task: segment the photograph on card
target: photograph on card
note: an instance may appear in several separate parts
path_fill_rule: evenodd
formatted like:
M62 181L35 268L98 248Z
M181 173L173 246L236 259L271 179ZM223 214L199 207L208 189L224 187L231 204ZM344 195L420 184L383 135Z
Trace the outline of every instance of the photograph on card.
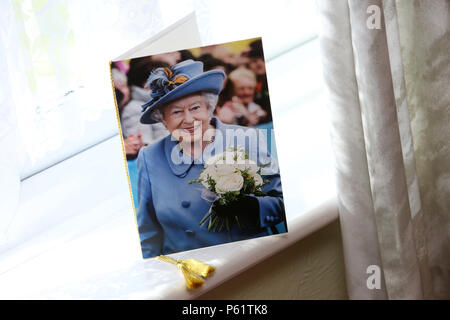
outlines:
M279 166L277 157L262 38L243 40L110 62L113 90L119 127L143 258L147 258L249 239L286 233L287 228Z

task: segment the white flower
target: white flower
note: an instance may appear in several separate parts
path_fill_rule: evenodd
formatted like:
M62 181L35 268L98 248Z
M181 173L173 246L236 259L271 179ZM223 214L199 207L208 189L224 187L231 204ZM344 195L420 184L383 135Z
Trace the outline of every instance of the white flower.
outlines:
M257 172L259 168L255 162L251 160L248 159L244 161L238 161L237 168L242 171L247 170L248 170L247 172L251 175L257 174Z
M243 186L244 180L241 174L239 173L235 173L230 175L224 176L220 176L216 182L216 192L222 194L227 192L240 191Z
M245 154L245 148L241 146L237 146L239 147L228 147L226 150L226 152L234 152L241 153Z
M216 174L219 176L223 176L230 175L236 172L237 171L237 167L235 165L229 164L215 164L214 166Z
M225 164L234 164L237 157L237 153L233 151L228 151L224 153L224 156Z
M223 154L224 153L220 154L210 157L205 163L205 168L207 168L209 166L213 165L222 160L223 160Z
M199 178L202 180L202 185L209 189L210 187L208 181L207 183L208 177L208 176L214 180L216 182L219 177L217 174L214 166L209 166L202 171Z
M234 150L225 152L226 158L232 160L233 162L245 160L245 158L246 154L245 149L241 148L237 150Z
M255 173L256 174L251 174L250 177L252 177L254 180L256 188L257 187L263 185L263 180L261 176L259 174Z
M217 161L216 164L234 164L244 156L243 154L235 152L236 151L227 151L223 153L222 153L220 157L220 160Z
M212 165L219 164L234 164L238 161L239 162L244 161L246 156L246 153L244 148L241 147L237 149L237 150L233 148L229 148L224 152L213 156L208 159L205 163L205 168Z

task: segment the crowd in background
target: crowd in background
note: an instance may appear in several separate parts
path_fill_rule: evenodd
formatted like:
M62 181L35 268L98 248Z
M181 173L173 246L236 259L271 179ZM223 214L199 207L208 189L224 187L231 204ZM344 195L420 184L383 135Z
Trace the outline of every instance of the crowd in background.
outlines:
M152 143L170 134L162 123L147 125L141 124L139 120L141 115L142 105L150 99L150 92L144 86L151 71L159 67L169 67L184 60L191 59L204 62L204 71L219 69L225 72L226 76L214 115L223 122L229 124L236 124L246 126L255 126L270 123L272 120L262 43L260 39L252 42L237 54L226 45L215 45L200 48L200 52L194 55L193 51L185 50L122 61L112 63L112 73L115 89L115 93L127 158L132 159L136 157L141 147Z

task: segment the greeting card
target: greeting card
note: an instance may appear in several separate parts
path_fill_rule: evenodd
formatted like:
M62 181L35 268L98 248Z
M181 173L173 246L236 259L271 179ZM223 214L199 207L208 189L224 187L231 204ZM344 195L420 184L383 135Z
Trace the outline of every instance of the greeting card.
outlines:
M201 47L195 19L188 17L162 33L119 57L111 62L111 73L123 150L127 168L136 221L143 257L147 258L287 232L283 195L275 142L262 39L254 38Z

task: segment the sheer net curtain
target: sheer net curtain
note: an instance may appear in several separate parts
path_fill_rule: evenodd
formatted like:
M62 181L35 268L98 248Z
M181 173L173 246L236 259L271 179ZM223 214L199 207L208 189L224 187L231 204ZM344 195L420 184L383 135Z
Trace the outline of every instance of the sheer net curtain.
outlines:
M0 26L0 80L2 84L0 88L0 139L2 150L0 157L1 180L0 185L0 239L4 237L10 224L25 221L34 213L26 213L17 217L16 211L19 201L19 189L20 181L118 133L110 86L108 61L140 43L195 10L204 45L260 36L264 37L266 60L271 59L295 48L308 39L316 39L316 29L312 27L314 2L304 1L281 0L275 6L272 0L247 1L233 0L228 1L190 0L109 0L100 2L87 0L71 1L61 0L0 1L0 17L3 22ZM283 38L278 35L298 27L300 31Z
M21 216L17 216L20 194L20 181L105 139L117 134L116 117L111 93L108 61L162 30L164 26L157 1L140 0L131 2L123 0L98 2L84 0L76 1L54 0L40 1L24 0L20 1L1 1L0 9L0 117L0 249L12 236L8 232L11 223L27 220L35 212L28 212Z
M317 0L322 27L320 38L323 54L324 74L329 94L329 108L332 119L332 135L336 160L339 205L349 296L355 299L450 299L450 90L450 2L445 0L428 1L392 0ZM379 266L381 273L379 290L368 284L368 266ZM372 6L379 8L380 28L376 28L376 9Z
M9 42L12 35L6 28L1 28L0 33L0 134L0 192L1 196L0 207L0 248L6 241L6 233L10 224L19 201L20 181L20 171L18 165L18 157L16 145L18 144L17 121L10 92L10 85L5 76L8 74L8 66L6 62L6 54L10 48L6 45ZM2 26L10 25L12 17L2 10L0 12L0 19L3 21Z

